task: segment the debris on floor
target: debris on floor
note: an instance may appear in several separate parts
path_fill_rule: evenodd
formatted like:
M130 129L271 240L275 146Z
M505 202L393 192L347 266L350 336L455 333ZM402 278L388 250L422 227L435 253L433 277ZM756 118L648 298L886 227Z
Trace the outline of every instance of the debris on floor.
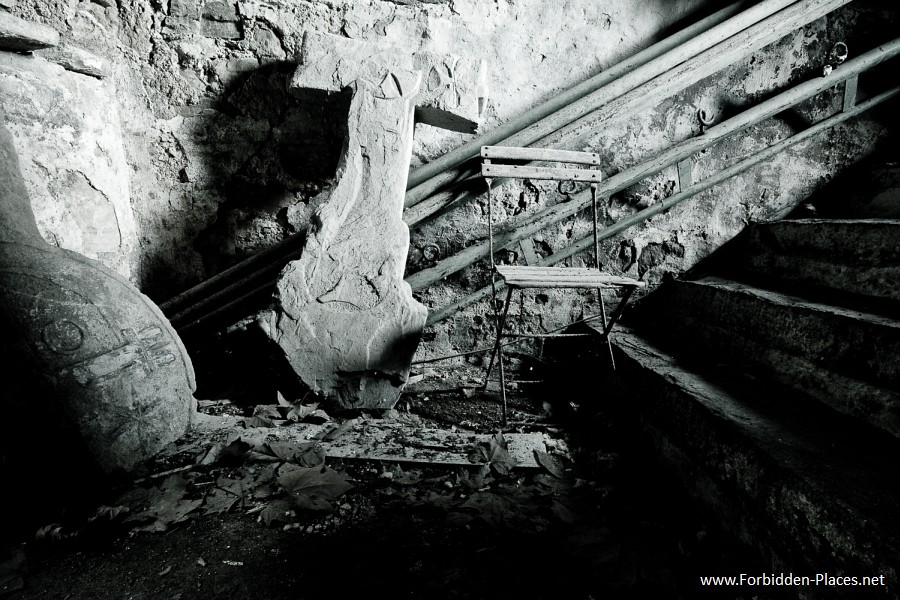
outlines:
M344 595L359 595L377 585L392 585L400 596L440 598L594 598L646 590L663 597L679 598L675 568L710 546L702 524L692 525L674 504L655 513L638 506L623 486L620 454L570 440L572 433L541 424L541 403L512 398L530 425L502 433L494 430L493 407L481 396L468 396L460 390L425 389L407 400L423 409L429 402L480 427L468 429L440 423L419 414L389 410L374 414L330 415L315 404L288 403L242 408L221 400L201 402L202 414L190 435L157 456L134 481L124 486L92 513L43 524L22 551L0 561L0 583L10 590L25 587L10 598L120 597L102 585L105 577L121 577L118 564L128 564L129 582L146 597L221 597L242 598L335 597L327 581L342 581ZM267 575L249 582L245 574L265 571ZM640 502L653 501L654 495L639 493ZM502 573L526 573L511 580ZM31 567L25 579L25 554ZM80 575L89 568L96 576Z

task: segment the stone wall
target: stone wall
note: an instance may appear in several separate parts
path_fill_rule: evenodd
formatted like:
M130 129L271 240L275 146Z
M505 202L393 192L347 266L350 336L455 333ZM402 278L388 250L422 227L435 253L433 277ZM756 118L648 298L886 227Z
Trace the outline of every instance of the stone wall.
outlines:
M42 58L39 51L34 57L0 51L0 102L7 115L7 126L13 135L31 202L41 234L49 243L95 258L127 278L138 264L136 224L130 203L129 174L115 100L115 90L95 77L69 71Z
M118 191L102 189L93 177L24 167L32 189L78 189L87 202L99 203L92 190L120 202L128 197L136 229L132 279L159 302L307 226L313 198L331 185L341 145L346 96L312 93L299 98L287 95L286 86L306 29L487 60L490 94L482 130L487 130L650 44L706 3L701 0L417 0L94 0L17 0L12 10L21 17L52 25L66 40L106 58L112 67L106 81L108 114L119 113L125 168L114 166L124 179ZM703 258L753 220L768 219L800 201L848 164L870 151L885 136L882 126L865 116L602 244L606 269L657 283L665 272L681 272ZM887 3L855 4L816 22L643 114L630 116L624 124L597 133L581 147L602 153L604 172L613 173L677 141L699 134L698 108L720 119L788 85L818 74L834 42L847 41L853 56L884 38L893 12ZM414 272L484 236L483 199L413 231L407 273ZM482 343L489 331L483 303L430 330L420 353L425 357L466 350ZM704 152L693 171L699 178L797 127L792 119L776 119ZM580 294L530 293L512 310L534 327L551 327L596 308ZM674 171L667 171L611 198L610 218L620 218L676 192ZM499 201L510 215L529 213L563 200L552 185L526 183L501 192ZM437 308L487 282L484 266L476 264L419 295L424 304ZM468 138L419 125L412 166L430 160ZM583 214L545 231L533 241L538 254L552 253L589 230ZM819 117L840 103L836 91L806 104L796 115L800 119ZM48 237L67 229L47 216L43 219ZM41 123L28 136L45 136ZM590 260L586 256L572 259L572 265Z

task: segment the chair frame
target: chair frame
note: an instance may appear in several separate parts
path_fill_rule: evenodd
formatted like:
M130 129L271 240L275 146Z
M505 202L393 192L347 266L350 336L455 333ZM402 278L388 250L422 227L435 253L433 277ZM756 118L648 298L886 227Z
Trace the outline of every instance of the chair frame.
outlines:
M600 313L584 320L600 318L603 326L603 337L608 349L611 366L616 369L609 334L621 315L635 288L646 286L644 282L602 273L599 258L597 187L603 176L597 168L600 162L599 155L594 153L534 148L484 146L481 150L482 163L481 174L486 181L488 194L488 230L491 276L492 304L496 320L496 337L485 377L485 390L496 359L499 365L503 424L507 424L506 376L502 350L502 337L533 338L560 337L572 334L503 334L514 289L537 288L568 288L597 289ZM498 177L524 179L565 181L590 183L594 250L594 269L552 267L548 266L496 266L495 259L492 189L493 179ZM624 287L623 296L608 320L601 290L605 287ZM546 167L529 164L496 164L494 160L548 162L587 165L589 168ZM507 287L507 292L501 313L497 298L497 274L503 279Z

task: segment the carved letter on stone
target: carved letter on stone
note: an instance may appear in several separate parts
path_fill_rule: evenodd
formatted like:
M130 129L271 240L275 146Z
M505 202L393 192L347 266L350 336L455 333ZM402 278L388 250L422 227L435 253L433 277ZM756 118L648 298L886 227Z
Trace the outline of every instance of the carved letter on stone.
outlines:
M280 312L274 337L299 377L316 392L346 408L392 408L407 378L428 310L414 299L403 277L410 236L402 214L413 136L413 108L419 120L436 126L471 133L475 128L484 91L485 63L424 52L414 54L335 36L307 32L304 38L301 63L291 82L291 88L352 92L346 140L334 190L313 215L302 257L285 268L278 281Z

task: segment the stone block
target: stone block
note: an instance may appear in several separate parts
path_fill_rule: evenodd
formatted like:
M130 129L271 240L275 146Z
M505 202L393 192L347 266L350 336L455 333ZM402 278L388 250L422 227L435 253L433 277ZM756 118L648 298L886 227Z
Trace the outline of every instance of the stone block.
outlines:
M202 11L202 18L208 20L226 22L233 22L238 20L237 12L234 3L218 1L209 2L204 5Z
M6 12L0 12L0 50L29 51L56 46L59 42L59 33L51 28L43 25L26 21Z
M195 18L185 17L178 17L170 16L166 20L162 29L162 33L163 37L169 40L176 40L188 38L198 33L199 25L199 20Z
M190 19L200 19L200 13L199 6L197 0L170 0L169 17L185 18Z
M200 30L202 35L213 38L222 39L241 39L242 35L239 27L237 23L226 21L218 21L210 20L203 18L200 23Z

